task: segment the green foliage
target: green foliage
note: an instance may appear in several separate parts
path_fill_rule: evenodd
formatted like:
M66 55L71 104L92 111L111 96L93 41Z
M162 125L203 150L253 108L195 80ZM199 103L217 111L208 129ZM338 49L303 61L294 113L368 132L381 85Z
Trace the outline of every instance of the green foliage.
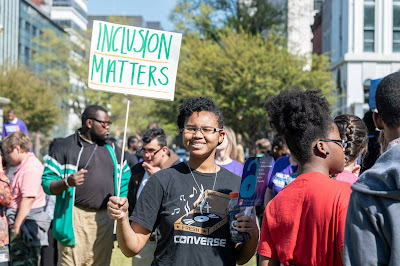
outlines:
M226 124L230 126L238 133L242 134L247 145L252 147L257 139L266 136L271 130L268 119L263 107L268 98L279 93L283 89L297 88L304 89L321 89L326 96L332 95L333 85L331 74L327 72L329 65L327 57L315 55L312 62L311 70L306 70L308 62L307 58L291 55L284 46L284 41L275 36L271 36L268 40L264 40L260 35L252 35L243 31L238 32L228 31L219 34L220 44L208 39L201 39L198 34L186 35L181 50L174 102L161 104L156 106L156 113L174 125L178 112L178 107L185 98L203 96L212 99L221 109L224 115Z
M7 109L14 109L17 116L25 122L29 131L34 132L48 133L52 128L56 121L59 114L59 110L56 104L55 93L43 80L37 77L31 72L21 67L19 68L3 69L3 75L0 75L0 96L8 98L12 101L7 105ZM7 119L7 113L5 113L5 119Z
M79 117L87 105L93 104L106 105L108 98L107 93L89 90L87 84L90 43L90 33L73 34L72 37L66 34L59 36L55 34L51 29L45 29L42 34L34 39L35 43L43 48L33 56L34 63L40 63L43 67L40 76L47 81L49 85L57 92L58 99L62 107L66 109L71 108Z
M186 33L195 31L205 36L215 38L220 28L226 27L231 28L238 32L242 29L251 34L256 34L272 30L273 29L282 28L286 11L279 8L268 0L252 0L248 1L232 0L179 0L171 13L170 17L175 23L176 30Z

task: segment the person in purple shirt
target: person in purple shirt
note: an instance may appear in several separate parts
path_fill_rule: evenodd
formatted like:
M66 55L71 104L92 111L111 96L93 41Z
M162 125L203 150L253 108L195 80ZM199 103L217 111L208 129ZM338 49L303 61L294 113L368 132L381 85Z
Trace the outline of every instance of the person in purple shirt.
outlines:
M277 159L274 166L271 176L269 180L268 187L265 194L264 201L265 207L270 200L274 197L289 183L287 179L290 179L292 175L297 173L297 164L294 160L293 156L287 155Z
M233 173L239 176L242 176L243 170L244 165L236 160L237 152L236 146L237 146L235 133L230 127L224 126L224 130L226 134L224 139L222 143L218 146L217 146L215 159L215 163Z
M23 132L27 135L29 135L26 125L22 120L17 118L14 111L12 109L8 111L8 121L3 124L2 136L2 140L3 139L10 134L14 132L22 131Z

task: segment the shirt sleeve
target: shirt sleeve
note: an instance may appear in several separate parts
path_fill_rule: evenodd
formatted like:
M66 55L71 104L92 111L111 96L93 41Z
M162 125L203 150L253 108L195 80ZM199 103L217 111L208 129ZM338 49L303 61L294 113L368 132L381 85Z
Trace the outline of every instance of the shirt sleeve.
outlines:
M26 125L24 121L20 120L21 122L21 126L20 131L24 132L26 135L29 135L29 133Z
M273 185L273 181L275 178L275 177L277 170L277 166L276 161L273 167L273 169L268 182L268 189L269 187L272 191Z
M372 214L368 207L367 207L362 203L367 201L370 205L375 206L380 205L374 200L373 196L365 196L369 198L360 199L361 193L354 191L350 198L346 221L346 228L344 236L344 265L389 265L390 253L391 251L387 241L385 239L383 230L380 228L379 224L385 224L382 214L376 213ZM390 235L391 235L391 232L386 232Z
M267 212L267 208L266 208L263 219L261 231L259 244L257 250L258 254L268 258L271 258L279 261L278 255L269 230L267 218L268 214Z
M6 128L4 123L2 129L2 134L1 134L3 141L6 136Z
M147 182L140 195L130 218L130 220L137 223L141 225L150 231L152 231L158 226L160 211L161 206L164 195L164 190L160 182L159 182L157 173L151 176L148 182Z
M349 186L343 191L339 206L338 214L338 218L337 222L338 224L337 247L339 251L342 251L344 247L344 240L345 226L347 213L351 192L350 186Z
M0 205L4 206L8 206L10 203L12 198L11 187L8 177L5 176L4 172L0 172Z

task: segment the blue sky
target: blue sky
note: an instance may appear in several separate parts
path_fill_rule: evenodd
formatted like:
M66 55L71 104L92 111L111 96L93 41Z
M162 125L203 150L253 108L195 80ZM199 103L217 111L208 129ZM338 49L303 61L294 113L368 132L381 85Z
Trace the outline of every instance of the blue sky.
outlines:
M88 0L88 11L89 15L142 15L145 21L160 21L163 29L169 31L173 31L173 23L169 21L169 16L170 12L175 5L178 0Z

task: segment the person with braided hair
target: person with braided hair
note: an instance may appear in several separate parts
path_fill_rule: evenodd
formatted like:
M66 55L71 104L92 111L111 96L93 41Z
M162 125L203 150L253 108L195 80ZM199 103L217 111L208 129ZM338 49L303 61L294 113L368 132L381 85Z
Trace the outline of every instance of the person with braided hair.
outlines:
M299 176L272 199L265 208L258 250L261 266L274 265L325 265L342 265L342 254L344 238L344 228L348 203L351 193L350 184L333 180L329 176L342 172L344 168L344 151L346 140L341 139L338 129L330 116L330 105L320 91L312 90L303 91L297 90L284 90L266 102L265 107L272 124L280 135L285 138L287 145L298 164L298 170Z
M368 144L368 130L363 121L358 117L354 115L348 114L344 114L336 117L334 121L337 126L340 133L341 138L347 140L347 146L344 152L345 156L345 167L343 172L338 174L335 179L339 181L350 182L348 183L353 184L358 178L361 167L358 162L358 158L363 156L367 152Z

